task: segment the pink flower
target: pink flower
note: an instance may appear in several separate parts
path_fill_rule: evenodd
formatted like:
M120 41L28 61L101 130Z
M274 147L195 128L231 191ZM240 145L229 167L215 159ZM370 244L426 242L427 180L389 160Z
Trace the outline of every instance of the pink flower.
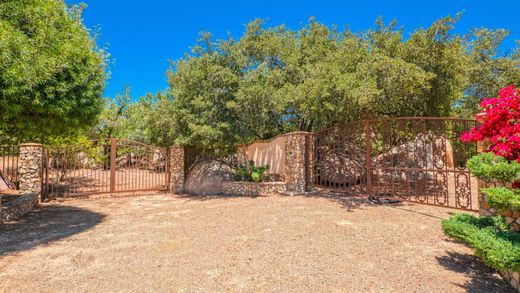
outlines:
M510 160L520 160L520 89L517 89L513 86L509 86L500 90L498 96L484 99L480 104L483 111L475 116L480 124L479 128L474 127L468 132L461 134L461 140L468 143L486 140L491 143L489 149L496 154L504 157Z

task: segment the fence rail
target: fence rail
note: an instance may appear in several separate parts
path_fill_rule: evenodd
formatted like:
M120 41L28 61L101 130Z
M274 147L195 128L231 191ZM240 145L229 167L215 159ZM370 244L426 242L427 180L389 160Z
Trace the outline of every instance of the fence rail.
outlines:
M0 189L19 189L19 145L0 145Z

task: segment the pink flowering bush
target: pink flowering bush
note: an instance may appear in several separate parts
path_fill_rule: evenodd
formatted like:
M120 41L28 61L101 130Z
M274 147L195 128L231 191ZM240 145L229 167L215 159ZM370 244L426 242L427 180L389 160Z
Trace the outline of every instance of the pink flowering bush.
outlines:
M461 140L467 142L476 142L488 139L490 144L488 150L496 155L501 156L511 161L516 160L520 163L520 89L513 86L509 86L499 91L498 97L488 98L485 99L479 104L483 110L477 117L481 123L478 127L474 127L468 132L462 134Z

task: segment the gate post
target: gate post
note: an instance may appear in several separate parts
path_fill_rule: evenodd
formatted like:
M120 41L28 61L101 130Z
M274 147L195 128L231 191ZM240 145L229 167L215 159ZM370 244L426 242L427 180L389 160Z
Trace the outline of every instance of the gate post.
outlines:
M169 176L168 191L174 193L184 193L185 169L184 171L185 163L185 150L183 146L171 146L169 153L169 169L168 167Z
M34 193L41 195L42 191L43 163L43 145L34 143L24 143L19 146L19 173L20 177L19 182L19 190L23 193ZM39 199L36 196L36 201Z
M285 174L287 186L287 191L298 192L306 192L307 178L308 155L307 150L309 141L308 136L312 133L300 131L286 134L285 147Z

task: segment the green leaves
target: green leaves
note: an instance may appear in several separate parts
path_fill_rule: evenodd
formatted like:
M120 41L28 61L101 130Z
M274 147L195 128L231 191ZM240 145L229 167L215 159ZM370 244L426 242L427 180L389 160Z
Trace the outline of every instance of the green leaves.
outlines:
M517 211L520 211L520 194L518 190L513 190L503 187L492 187L488 188L484 188L480 191L485 194L488 204L494 208L498 210L505 210L509 209Z
M237 39L213 40L210 34L203 34L199 43L190 54L172 64L172 69L168 71L169 91L172 99L158 106L158 114L168 116L172 121L159 117L165 127L157 133L164 140L200 147L217 148L229 148L238 143L247 143L257 139L268 139L280 133L297 130L312 131L336 124L373 116L447 116L468 111L465 102L478 86L480 96L484 93L495 94L494 90L510 78L501 78L509 74L495 68L507 68L514 72L518 71L519 54L497 60L494 47L502 41L502 34L474 31L474 35L463 36L452 33L460 15L438 19L430 27L417 29L407 37L394 21L387 26L379 18L375 28L361 33L353 33L347 29L341 32L311 19L306 25L295 31L284 26L266 27L262 20L254 20L247 25L244 35ZM481 54L486 62L478 61ZM483 66L491 62L493 66Z
M481 258L483 262L489 266L498 270L503 270L518 271L520 268L520 237L518 233L509 232L507 225L502 217L484 217L478 218L468 214L458 214L452 216L448 219L442 221L442 230L449 236L464 242L475 249L475 254Z
M513 161L508 161L503 157L494 155L493 153L487 152L470 158L467 163L468 168L474 176L487 181L498 181L504 183L509 183L514 182L520 179L520 163Z
M0 113L0 131L19 140L33 140L45 142L51 136L73 135L81 129L85 129L93 124L101 109L101 97L106 76L105 69L107 54L101 49L96 47L95 41L81 22L80 17L81 7L69 11L63 1L47 0L14 1L9 0L0 2Z
M259 166L255 166L255 164L253 160L249 161L249 166L247 167L243 165L237 166L234 171L235 173L235 180L238 181L249 181L260 182L264 179L265 175L265 174L269 169L269 165Z

